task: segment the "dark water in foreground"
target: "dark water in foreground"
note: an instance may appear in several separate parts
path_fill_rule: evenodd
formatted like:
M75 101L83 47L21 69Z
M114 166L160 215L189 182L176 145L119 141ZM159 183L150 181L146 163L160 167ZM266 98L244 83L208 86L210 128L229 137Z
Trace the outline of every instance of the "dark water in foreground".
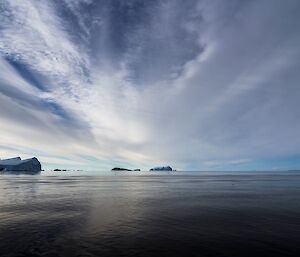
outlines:
M148 176L116 176L98 177L94 176L72 177L21 176L0 176L0 256L149 256L282 256L300 256L300 174L281 175L262 174L256 175Z

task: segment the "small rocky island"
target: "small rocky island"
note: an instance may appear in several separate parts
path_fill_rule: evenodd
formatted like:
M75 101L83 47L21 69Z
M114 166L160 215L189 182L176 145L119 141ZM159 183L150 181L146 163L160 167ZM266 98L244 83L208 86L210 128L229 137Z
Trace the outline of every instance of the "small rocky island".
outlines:
M41 169L41 164L37 158L35 157L27 159L22 160L19 156L14 158L5 159L1 160L0 158L0 172L5 173L28 173L33 174L41 172L42 168Z
M113 171L140 171L140 169L136 169L132 170L131 169L123 168L116 167L111 170Z
M158 166L160 167L155 167L150 169L150 171L172 171L173 169L169 166Z

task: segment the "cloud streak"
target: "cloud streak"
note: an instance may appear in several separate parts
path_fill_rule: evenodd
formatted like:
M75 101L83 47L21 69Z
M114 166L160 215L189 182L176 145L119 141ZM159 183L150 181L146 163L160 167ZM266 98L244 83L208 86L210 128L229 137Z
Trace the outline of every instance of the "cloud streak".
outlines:
M67 1L14 1L1 1L0 10L0 115L1 147L10 146L25 153L24 147L42 153L45 162L51 163L51 159L62 155L73 165L78 160L88 167L105 169L117 162L125 162L134 167L138 165L145 168L154 163L170 163L181 169L212 169L272 158L287 158L300 155L299 83L300 49L299 16L300 4L295 1L232 1L228 3L221 1L153 1L149 3L137 0L125 1L95 1L89 0Z

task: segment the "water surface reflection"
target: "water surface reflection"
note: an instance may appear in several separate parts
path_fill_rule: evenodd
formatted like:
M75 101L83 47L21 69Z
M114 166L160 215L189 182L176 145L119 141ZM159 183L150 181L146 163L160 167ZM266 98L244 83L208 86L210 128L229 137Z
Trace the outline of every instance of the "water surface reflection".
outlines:
M0 248L1 256L151 256L155 255L166 256L252 256L259 254L266 256L300 256L300 176L296 174L262 174L258 175L248 175L154 176L86 176L76 177L18 176L0 176Z

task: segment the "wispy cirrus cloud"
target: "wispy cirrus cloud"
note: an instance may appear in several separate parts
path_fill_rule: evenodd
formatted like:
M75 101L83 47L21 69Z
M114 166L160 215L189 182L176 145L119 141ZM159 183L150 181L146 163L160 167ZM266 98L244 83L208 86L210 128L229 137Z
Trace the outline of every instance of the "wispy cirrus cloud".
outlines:
M153 163L171 163L182 169L213 168L271 158L282 158L299 155L299 104L298 69L300 65L300 40L298 11L300 6L296 1L238 1L164 1L95 1L89 0L67 1L14 1L1 1L0 10L0 115L1 146L10 145L19 150L25 145L42 152L46 162L55 156L66 156L70 161L70 165L77 160L94 167L105 168L119 161L147 167ZM93 156L93 161L80 155Z

